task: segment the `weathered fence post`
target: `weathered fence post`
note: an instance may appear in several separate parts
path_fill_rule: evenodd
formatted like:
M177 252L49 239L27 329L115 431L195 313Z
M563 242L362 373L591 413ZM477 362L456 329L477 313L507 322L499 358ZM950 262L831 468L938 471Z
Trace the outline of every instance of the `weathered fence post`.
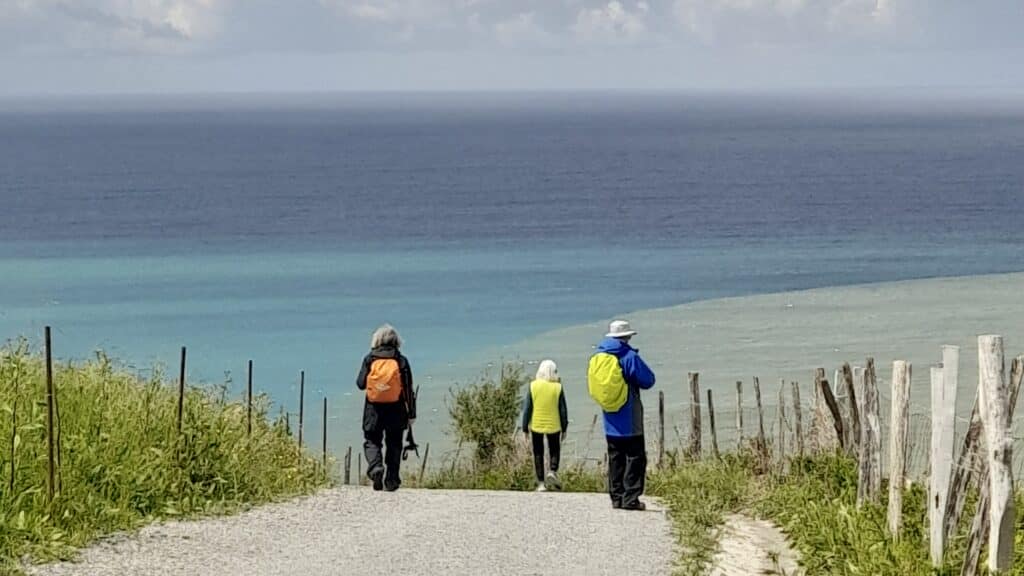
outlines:
M847 405L850 425L848 451L849 453L854 455L858 454L861 440L861 421L858 396L855 389L854 378L854 373L849 364L844 362L842 369L842 375L847 396Z
M587 439L585 444L584 455L584 459L587 460L589 459L589 451L592 439L594 432L599 416L598 414L594 414L591 425L588 432Z
M304 414L304 370L300 372L300 395L299 402L298 425L298 446L301 451L303 444Z
M664 465L665 449L665 406L664 391L659 390L658 421L658 456L657 465L660 469Z
M348 446L344 460L344 485L349 485L351 481L352 447Z
M864 371L864 395L863 408L861 412L862 424L862 440L860 449L858 483L858 505L868 502L877 502L880 490L880 425L878 393L874 362L874 358L868 358L866 367Z
M48 492L49 500L52 501L55 495L55 443L54 420L54 393L52 359L52 351L51 330L50 326L46 326L44 330L45 342L47 399L48 459Z
M744 416L743 409L743 385L742 381L737 381L736 384L737 406L736 426L737 442L737 450L742 449L744 440L744 424L743 420Z
M888 527L894 539L899 539L902 525L902 496L905 480L907 453L907 444L909 436L909 396L912 366L905 361L895 361L893 365L891 399L891 416L889 454L890 458L889 473Z
M419 487L423 487L423 482L427 465L427 461L429 457L430 449L430 445L428 441L426 444L424 455L422 460L418 478L417 479Z
M816 386L820 388L821 397L824 401L826 407L831 415L832 423L836 438L836 441L841 449L845 449L845 436L843 419L836 400L823 368L818 368L816 374Z
M716 459L720 458L719 446L718 446L713 399L712 391L709 387L707 391L707 396L709 419L709 425L711 434L713 455Z
M942 350L943 360L941 367L932 367L930 376L931 386L931 438L929 488L929 514L930 556L933 566L941 567L943 563L946 539L945 527L948 512L947 507L951 487L952 463L954 449L956 389L959 360L959 348L954 346L944 346Z
M805 451L802 421L802 409L798 382L791 382L795 428L794 433L796 441L797 455L799 458L803 458Z
M976 457L978 468L977 480L979 487L979 494L976 506L977 511L973 519L967 540L967 549L961 571L961 576L974 576L980 572L980 559L983 544L989 540L991 529L990 525L991 489L991 483L989 479L989 467L985 458ZM1009 407L1010 413L1009 419L1011 423L1021 383L1022 369L1021 362L1024 357L1020 357L1014 361L1011 378ZM979 389L979 404L981 394Z
M701 455L701 448L702 444L701 437L701 412L700 407L699 374L692 372L688 376L691 395L691 422L690 445L690 453L692 458L699 459Z
M180 436L182 431L183 415L183 409L185 390L186 358L186 347L181 347L180 366L178 394L177 417L177 431Z
M328 438L327 433L328 412L327 399L325 396L323 400L322 435L322 457L325 476L327 472L327 456L328 452L327 447L327 442Z
M253 369L253 361L249 359L248 364L247 387L247 435L251 436L252 428L252 410L253 396L252 391Z
M979 349L979 375L981 415L985 431L991 501L989 515L988 568L994 572L1006 571L1012 566L1014 535L1014 515L1012 461L1013 444L1010 427L1009 387L1006 382L1002 336L984 335L978 337Z
M762 465L762 469L766 468L769 461L769 458L764 423L764 418L761 392L758 377L754 376L754 388L758 417L758 439L757 437L758 449Z
M778 427L777 434L777 454L779 463L780 471L784 471L785 465L785 454L786 450L785 437L785 431L787 424L785 410L785 380L781 380L779 388L777 410Z

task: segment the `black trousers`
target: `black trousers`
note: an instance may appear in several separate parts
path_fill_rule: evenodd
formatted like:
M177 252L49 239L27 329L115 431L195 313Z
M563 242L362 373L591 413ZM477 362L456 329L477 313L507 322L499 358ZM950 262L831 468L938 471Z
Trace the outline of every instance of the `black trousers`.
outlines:
M607 437L608 451L608 478L609 492L613 505L617 507L628 508L636 506L639 502L639 498L644 493L647 463L645 439L643 435L627 437Z
M387 426L377 430L364 431L364 451L367 464L367 475L371 480L378 474L383 474L384 483L386 488L396 488L401 484L400 471L401 458L403 447L403 437L404 427L392 426Z
M546 437L550 458L550 468L552 472L557 472L559 468L560 458L560 453L561 433L543 434L535 432L531 432L532 440L532 447L535 471L538 482L543 482L545 477L544 456L544 442Z

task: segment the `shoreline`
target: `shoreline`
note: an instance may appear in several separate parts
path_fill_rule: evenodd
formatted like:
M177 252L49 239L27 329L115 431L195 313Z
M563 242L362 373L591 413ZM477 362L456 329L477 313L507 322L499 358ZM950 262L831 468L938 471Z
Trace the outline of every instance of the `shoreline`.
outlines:
M1004 335L1007 362L1024 351L1024 272L882 282L703 300L669 307L641 310L618 316L629 319L639 334L633 341L659 377L655 392L645 394L649 435L655 429L651 418L656 418L657 390L665 391L667 429L688 423L689 392L685 385L687 372L699 372L701 390L714 390L720 429L733 430L736 410L735 381L743 381L745 426L749 431L753 406L752 378L760 378L767 420L774 420L779 380L800 382L805 406L812 400L813 369L823 367L829 380L843 362L861 366L869 355L876 361L883 419L887 421L891 364L897 358L912 363L911 409L914 419L926 418L930 407L929 366L940 363L942 344L961 346L960 387L957 398L957 416L965 419L972 406L977 379L976 335L992 333ZM544 357L558 362L570 406L571 432L587 427L596 409L586 393L585 377L586 361L611 318L552 330L509 345L489 349L459 362L444 374L431 374L434 381L466 382L501 359L524 361L528 372Z

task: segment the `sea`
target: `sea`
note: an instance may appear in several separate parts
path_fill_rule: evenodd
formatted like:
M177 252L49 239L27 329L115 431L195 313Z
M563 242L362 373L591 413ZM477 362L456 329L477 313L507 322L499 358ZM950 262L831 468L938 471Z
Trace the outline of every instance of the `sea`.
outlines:
M643 310L709 299L878 282L1024 271L1024 99L911 94L442 93L82 97L0 101L0 340L24 337L39 347L44 326L52 326L58 359L84 359L101 349L132 371L176 373L180 347L187 347L189 382L226 383L241 396L251 359L254 387L286 411L297 412L299 371L305 372L308 411L328 398L331 445L358 444L361 403L353 382L373 329L387 321L399 328L426 407L442 414L451 387L473 382L489 369L479 354L553 330Z

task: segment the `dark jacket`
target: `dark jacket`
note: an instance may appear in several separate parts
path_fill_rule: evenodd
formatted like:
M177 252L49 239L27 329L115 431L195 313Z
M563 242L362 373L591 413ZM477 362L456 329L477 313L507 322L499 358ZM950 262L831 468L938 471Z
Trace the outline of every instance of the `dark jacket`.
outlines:
M366 390L366 380L372 363L375 359L394 358L398 360L402 384L401 401L390 404L374 404L364 399L363 431L368 432L374 432L386 429L405 429L408 425L408 420L416 418L416 398L412 373L408 360L396 349L391 347L382 347L371 350L364 359L356 381L357 389Z
M606 352L616 356L629 389L626 403L615 413L604 412L604 424L606 436L617 437L632 437L644 435L644 411L640 391L652 388L655 383L655 374L640 357L638 351L622 340L611 338L606 338L598 345L597 352Z

